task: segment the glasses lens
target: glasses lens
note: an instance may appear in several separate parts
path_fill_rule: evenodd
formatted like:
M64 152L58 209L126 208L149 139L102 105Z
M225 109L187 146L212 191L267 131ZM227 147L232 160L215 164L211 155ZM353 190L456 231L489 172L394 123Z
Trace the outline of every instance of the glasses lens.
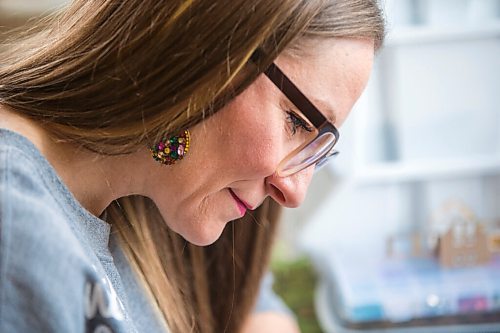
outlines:
M278 174L283 177L290 175L306 168L312 165L328 154L332 149L335 144L336 138L331 132L325 132L301 149L291 154L291 156L284 160L278 171Z
M329 162L331 158L339 154L339 152L335 150L333 150L321 158L316 162L315 171L319 170L321 167Z

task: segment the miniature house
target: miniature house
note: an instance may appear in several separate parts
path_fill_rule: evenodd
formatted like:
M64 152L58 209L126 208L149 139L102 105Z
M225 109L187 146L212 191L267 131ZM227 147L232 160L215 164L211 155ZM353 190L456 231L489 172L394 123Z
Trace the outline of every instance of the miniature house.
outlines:
M457 267L474 266L484 264L488 262L490 258L490 253L488 247L488 238L483 226L477 223L463 220L453 221L446 233L440 237L438 244L438 255L440 264L445 267Z

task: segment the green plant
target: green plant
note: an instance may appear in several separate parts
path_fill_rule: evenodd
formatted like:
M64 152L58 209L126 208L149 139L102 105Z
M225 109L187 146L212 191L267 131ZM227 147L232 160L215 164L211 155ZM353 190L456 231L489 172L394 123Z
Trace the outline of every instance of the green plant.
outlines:
M284 301L295 314L302 333L321 333L322 331L319 325L315 314L314 305L314 290L317 278L310 262L307 258L303 257L297 260L289 261L274 260L271 266L275 278L274 287L275 291Z

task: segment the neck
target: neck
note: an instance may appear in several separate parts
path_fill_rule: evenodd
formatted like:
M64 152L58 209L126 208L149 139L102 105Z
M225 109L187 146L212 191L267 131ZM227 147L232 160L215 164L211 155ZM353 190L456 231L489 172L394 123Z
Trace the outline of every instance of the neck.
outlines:
M116 156L105 156L89 151L82 147L56 140L43 128L31 120L23 117L0 105L0 127L8 129L18 133L31 141L54 168L61 179L82 206L95 216L100 216L108 205L114 200L127 195L139 193L140 184L134 184L132 178L125 171L124 165L140 165L133 159L142 158L143 152Z

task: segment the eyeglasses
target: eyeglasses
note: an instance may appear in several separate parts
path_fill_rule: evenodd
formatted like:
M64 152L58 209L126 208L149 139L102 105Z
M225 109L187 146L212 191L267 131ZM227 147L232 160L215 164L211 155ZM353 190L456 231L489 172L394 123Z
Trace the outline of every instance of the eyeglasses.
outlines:
M298 109L316 129L316 135L295 149L281 161L278 167L277 174L282 177L288 176L314 165L316 170L323 165L328 162L331 157L339 153L333 149L339 138L339 133L335 126L324 117L324 116L314 105L280 69L276 64L272 63L264 72L265 74Z

